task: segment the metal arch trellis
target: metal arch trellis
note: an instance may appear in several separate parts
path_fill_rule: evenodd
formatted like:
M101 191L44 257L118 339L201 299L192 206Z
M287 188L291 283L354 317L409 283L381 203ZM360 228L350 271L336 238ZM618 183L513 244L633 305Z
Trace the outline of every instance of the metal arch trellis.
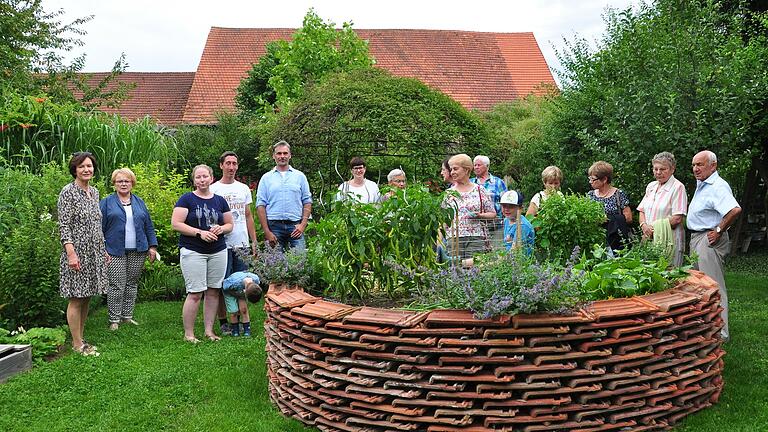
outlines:
M404 170L409 181L414 182L438 178L442 158L467 151L472 145L455 142L435 142L419 143L417 148L413 143L378 140L346 140L341 143L328 140L324 142L291 142L292 164L307 174L315 189L320 186L321 190L317 191L313 190L313 196L319 199L321 207L324 200L322 196L325 190L334 190L342 182L348 179L349 174L347 164L350 158L358 156L370 161L372 159L378 162L374 164L376 170L375 177L369 170L367 178L381 185L387 183L386 176L391 169L400 168ZM394 160L391 164L381 163L381 160ZM319 163L321 153L325 163Z

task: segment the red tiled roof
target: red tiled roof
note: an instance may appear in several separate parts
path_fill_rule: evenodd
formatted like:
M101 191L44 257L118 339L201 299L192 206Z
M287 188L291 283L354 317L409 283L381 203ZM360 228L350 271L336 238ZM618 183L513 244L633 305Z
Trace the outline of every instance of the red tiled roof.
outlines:
M195 76L195 72L125 72L118 76L118 81L137 84L129 93L129 97L117 108L99 107L100 110L110 113L117 113L127 120L137 120L149 116L161 124L169 126L181 124L190 89ZM109 73L93 73L87 83L94 85L101 81Z
M556 85L552 75L532 33L489 33L461 31L385 29L381 30L356 30L359 36L369 41L370 52L377 62L377 66L387 70L398 76L416 78L450 96L467 108L486 110L501 102L514 100L536 92L541 84ZM236 90L241 80L264 53L266 43L280 39L289 39L296 29L245 29L212 27L192 85L183 115L183 123L206 124L215 123L215 113L222 110L233 110Z

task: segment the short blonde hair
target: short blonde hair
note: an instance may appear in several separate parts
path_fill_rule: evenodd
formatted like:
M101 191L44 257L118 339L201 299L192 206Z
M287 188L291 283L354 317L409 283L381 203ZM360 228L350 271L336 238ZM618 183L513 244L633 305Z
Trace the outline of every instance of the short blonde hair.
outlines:
M117 176L120 175L127 176L130 180L133 186L135 186L137 179L135 173L131 169L127 168L120 168L114 170L111 175L111 181L114 186Z
M605 177L608 183L611 183L613 174L613 168L611 164L607 162L603 161L597 161L591 165L588 171L588 175L596 177L599 179Z
M464 154L458 154L451 157L448 162L449 166L452 165L457 165L468 170L469 173L471 173L473 169L473 161L468 155Z
M556 166L552 165L547 167L543 170L541 174L542 182L545 184L554 180L559 180L561 183L563 179L562 171Z

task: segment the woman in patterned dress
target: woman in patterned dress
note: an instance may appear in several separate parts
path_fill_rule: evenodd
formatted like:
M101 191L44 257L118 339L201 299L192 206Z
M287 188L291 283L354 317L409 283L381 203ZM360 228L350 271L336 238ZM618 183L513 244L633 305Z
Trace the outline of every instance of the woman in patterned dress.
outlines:
M606 226L607 246L613 250L622 249L628 239L629 229L633 217L628 198L625 192L612 186L613 169L612 165L604 161L597 161L588 170L588 180L593 190L588 192L589 198L603 204L607 219Z
M653 174L656 180L648 184L644 197L637 209L639 213L639 220L643 239L653 239L660 236L658 232L654 232L654 228L660 220L667 220L672 231L672 247L670 264L677 266L682 265L685 246L685 233L683 221L687 211L688 200L684 185L674 177L676 162L673 154L665 151L654 156L652 163Z
M471 182L470 178L473 168L472 158L465 154L454 155L449 160L450 173L453 183L449 190L454 191L459 195L447 197L446 204L455 210L454 220L447 232L446 246L453 256L464 260L472 257L476 254L489 251L488 238L486 223L491 223L496 217L495 207L490 195L483 187Z
M96 167L96 161L93 155L87 152L78 152L73 155L69 163L69 171L75 180L62 188L58 198L58 217L61 240L63 249L60 260L60 295L68 299L67 320L71 334L73 350L83 355L98 355L96 347L87 343L83 338L84 327L87 319L90 298L95 295L105 294L107 286L107 265L109 257L106 252L101 225L101 214L99 206L99 191L89 184L94 175Z

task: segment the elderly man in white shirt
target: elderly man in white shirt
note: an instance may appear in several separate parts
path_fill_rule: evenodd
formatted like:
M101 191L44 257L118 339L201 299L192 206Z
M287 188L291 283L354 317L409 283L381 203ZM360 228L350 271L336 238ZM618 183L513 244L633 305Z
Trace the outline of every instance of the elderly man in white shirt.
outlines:
M691 162L694 175L697 180L697 188L688 208L687 227L691 231L690 250L698 255L698 262L696 267L716 281L719 285L724 326L720 333L722 337L726 342L729 338L728 315L728 302L723 270L724 260L730 250L729 238L727 230L741 213L741 208L736 200L728 183L720 177L717 171L717 158L713 152L706 150L696 154Z

